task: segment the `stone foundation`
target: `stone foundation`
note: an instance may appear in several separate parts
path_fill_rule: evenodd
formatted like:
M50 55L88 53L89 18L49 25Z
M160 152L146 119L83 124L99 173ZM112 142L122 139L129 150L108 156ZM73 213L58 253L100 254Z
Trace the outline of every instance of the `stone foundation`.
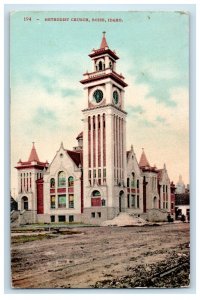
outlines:
M21 211L19 214L19 218L18 220L20 225L39 223L63 223L64 221L59 221L59 216L65 216L65 223L79 223L99 225L103 222L107 220L111 220L119 215L119 208L113 207L91 207L89 208L85 208L83 214L73 214L73 211L69 214L65 214L63 213L59 215L57 214L39 214L35 211ZM149 209L146 213L142 213L138 208L137 210L131 209L126 209L126 212L131 215L138 215L145 220L151 222L160 222L167 221L168 212L166 210L154 209ZM54 221L50 218L54 216ZM71 220L73 215L73 221Z
M19 223L20 225L33 224L37 222L37 211L31 210L25 211L27 210L22 210L24 211L20 211L19 216Z
M82 217L82 222L86 224L90 224L99 225L104 221L113 219L115 217L119 214L119 208L110 207L92 207L90 208L85 208Z

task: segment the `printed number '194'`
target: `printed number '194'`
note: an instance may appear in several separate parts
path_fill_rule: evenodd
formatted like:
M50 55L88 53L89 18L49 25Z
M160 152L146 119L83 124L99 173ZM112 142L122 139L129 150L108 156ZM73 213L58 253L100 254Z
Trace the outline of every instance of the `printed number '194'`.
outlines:
M24 17L24 21L31 21L31 17Z

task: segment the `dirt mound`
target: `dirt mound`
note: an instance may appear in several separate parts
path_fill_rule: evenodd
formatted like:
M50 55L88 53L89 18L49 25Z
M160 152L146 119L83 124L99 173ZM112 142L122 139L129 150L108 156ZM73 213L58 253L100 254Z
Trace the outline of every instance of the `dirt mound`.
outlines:
M120 213L118 216L111 220L109 220L102 222L101 226L143 226L147 224L149 222L147 222L141 218L136 216L130 215L127 213Z

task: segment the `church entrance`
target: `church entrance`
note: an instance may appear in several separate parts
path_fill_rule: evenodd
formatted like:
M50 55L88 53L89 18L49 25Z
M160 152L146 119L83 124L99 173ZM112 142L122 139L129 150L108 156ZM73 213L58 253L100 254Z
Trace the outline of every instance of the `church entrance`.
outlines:
M119 196L119 212L124 212L125 210L125 200L124 197L125 199L124 195L124 191L120 191Z
M28 198L25 196L23 196L21 202L21 210L28 210Z

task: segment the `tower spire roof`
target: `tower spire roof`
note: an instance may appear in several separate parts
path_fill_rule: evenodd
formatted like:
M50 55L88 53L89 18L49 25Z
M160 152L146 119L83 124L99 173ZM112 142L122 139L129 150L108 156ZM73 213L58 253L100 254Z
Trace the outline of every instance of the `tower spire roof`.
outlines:
M103 49L107 47L108 48L109 48L107 43L105 35L106 33L104 30L102 40L101 42L100 49Z
M37 153L35 147L34 143L35 145L34 141L33 144L30 155L28 161L29 162L34 161L39 162L40 161Z
M150 165L147 159L146 155L144 151L144 148L142 148L142 152L139 164L140 167L150 167Z

